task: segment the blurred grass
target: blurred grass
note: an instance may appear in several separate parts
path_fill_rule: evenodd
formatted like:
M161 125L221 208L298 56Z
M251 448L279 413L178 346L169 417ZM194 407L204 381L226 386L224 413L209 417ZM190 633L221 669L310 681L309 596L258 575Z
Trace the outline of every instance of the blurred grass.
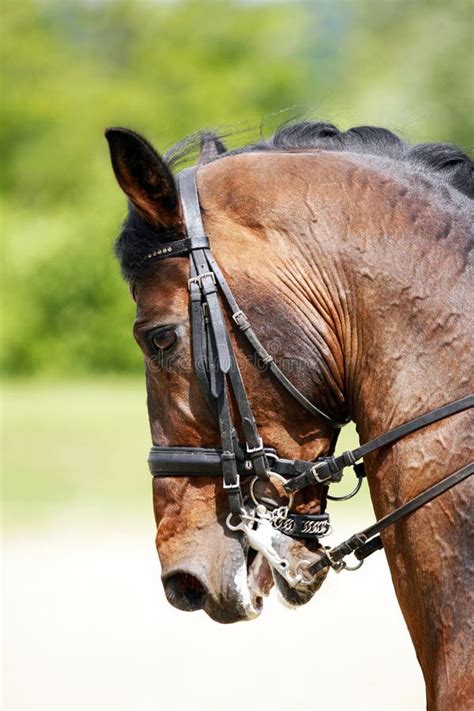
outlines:
M149 432L146 410L144 382L134 379L102 379L69 382L53 382L37 381L9 382L3 385L3 410L8 416L3 418L2 435L3 441L2 452L4 522L8 525L48 519L59 512L78 507L99 516L118 509L126 513L146 511L151 515L150 496L150 480L146 464L146 455L149 444Z
M7 526L44 523L59 515L66 516L76 509L94 517L108 517L119 511L121 516L145 515L152 517L150 483L146 460L150 439L146 408L145 382L140 379L103 378L63 382L59 381L9 381L2 385L2 457L3 521ZM357 438L352 424L342 432L338 446L339 451L356 446ZM366 494L361 494L350 506L366 503ZM341 490L350 490L351 480L341 485Z

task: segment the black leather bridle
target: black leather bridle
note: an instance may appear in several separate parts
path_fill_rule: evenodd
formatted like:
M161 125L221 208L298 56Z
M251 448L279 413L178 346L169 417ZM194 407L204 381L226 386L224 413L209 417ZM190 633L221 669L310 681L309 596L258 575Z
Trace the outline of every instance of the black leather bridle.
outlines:
M368 454L428 425L472 407L474 403L474 394L435 409L339 456L324 456L312 461L280 458L274 449L265 446L260 436L225 322L219 296L227 303L233 321L246 338L260 360L278 381L307 411L330 424L335 434L347 421L337 421L308 400L288 379L259 340L244 313L240 308L211 252L209 241L204 230L196 183L196 167L182 171L178 177L180 196L187 238L159 245L145 260L159 260L177 256L189 255L190 271L189 285L193 364L203 394L218 423L221 442L221 448L206 448L179 446L152 446L148 461L152 477L220 477L227 495L231 514L251 520L245 529L234 526L233 530L245 530L250 535L260 521L247 511L240 478L252 477L251 489L253 502L258 513L259 504L253 493L253 485L257 479L279 478L291 500L294 493L306 487L319 484L325 487L341 480L345 466L353 466L359 482L353 493L358 491L364 475L363 464L356 463ZM295 577L296 582L310 583L309 574L314 575L327 566L340 570L346 566L342 559L352 551L360 561L382 546L379 532L474 473L474 464L469 464L440 482L378 522L322 555L318 561L305 567L305 573ZM320 515L298 515L291 512L290 506L277 508L269 513L260 503L260 514L275 528L292 537L317 539L329 531L329 515L323 511ZM240 441L230 413L230 392L233 396L245 441Z

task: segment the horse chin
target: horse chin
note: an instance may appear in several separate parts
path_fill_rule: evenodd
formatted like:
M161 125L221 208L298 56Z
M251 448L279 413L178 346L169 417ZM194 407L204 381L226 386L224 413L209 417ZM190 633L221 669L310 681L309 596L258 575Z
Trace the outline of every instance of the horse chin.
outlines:
M274 584L280 600L286 607L295 608L307 603L319 589L326 577L328 569L324 569L318 574L310 585L300 584L293 587L277 572L273 570L261 553L252 553L251 548L247 553L247 567L248 571L247 582L252 599L260 612L263 606L264 598L268 596ZM304 560L314 562L324 553L324 549L318 544L310 544L311 548L307 547L302 541L296 541L279 533L273 540L273 544L280 556L288 560L290 570L295 571L299 562Z
M280 601L287 607L294 608L301 606L309 602L320 587L326 576L326 570L323 573L318 575L314 582L309 585L298 585L295 587L291 587L282 576L277 573L275 575L275 582Z
M290 586L288 582L277 572L274 575L275 584L278 592L280 601L286 606L292 608L296 608L309 602L321 586L327 575L328 569L326 568L315 576L315 579L309 584L298 584L294 587ZM315 562L324 553L324 549L317 545L311 544L311 548L307 547L303 541L295 541L283 535L277 549L280 555L288 560L290 570L295 571L299 562L303 561Z

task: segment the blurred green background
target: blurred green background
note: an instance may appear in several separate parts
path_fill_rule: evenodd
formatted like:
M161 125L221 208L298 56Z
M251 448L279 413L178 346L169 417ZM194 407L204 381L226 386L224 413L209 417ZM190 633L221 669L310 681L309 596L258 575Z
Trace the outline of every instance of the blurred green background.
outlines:
M77 505L106 510L110 503L138 510L149 505L149 482L143 465L148 439L141 357L130 335L133 306L112 255L112 243L125 212L125 201L114 181L103 134L106 125L124 125L142 131L162 152L185 134L208 127L235 134L227 141L232 145L253 140L292 115L329 119L344 128L363 123L388 126L410 141L449 141L469 150L473 134L472 3L459 0L401 0L282 2L136 1L2 0L2 231L4 239L2 267L3 497L8 506L7 519L26 520Z

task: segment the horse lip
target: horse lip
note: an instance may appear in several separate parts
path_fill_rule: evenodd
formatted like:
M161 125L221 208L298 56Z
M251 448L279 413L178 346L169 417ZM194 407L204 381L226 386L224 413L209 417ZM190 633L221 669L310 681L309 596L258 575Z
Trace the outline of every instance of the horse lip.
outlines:
M224 606L215 601L213 598L209 597L203 609L210 618L221 624L232 624L236 622L249 621L258 617L262 609L252 605L234 604Z
M230 595L226 596L224 605L221 598L210 593L203 609L213 620L222 624L229 624L240 621L249 621L255 619L261 614L264 604L264 598L267 597L273 585L273 577L268 563L261 553L252 554L248 545L244 544L244 560L242 565L234 569L228 579L227 583L230 587Z
M274 573L275 583L280 597L285 605L292 607L298 607L310 601L314 595L320 588L326 577L328 570L327 568L321 571L316 576L313 582L309 585L297 585L294 587L290 586L284 578L276 570ZM324 551L321 548L321 553Z
M263 598L268 596L274 583L271 568L268 562L264 557L261 552L256 552L248 568L247 580L249 589L254 596L262 598L262 605L263 603Z

